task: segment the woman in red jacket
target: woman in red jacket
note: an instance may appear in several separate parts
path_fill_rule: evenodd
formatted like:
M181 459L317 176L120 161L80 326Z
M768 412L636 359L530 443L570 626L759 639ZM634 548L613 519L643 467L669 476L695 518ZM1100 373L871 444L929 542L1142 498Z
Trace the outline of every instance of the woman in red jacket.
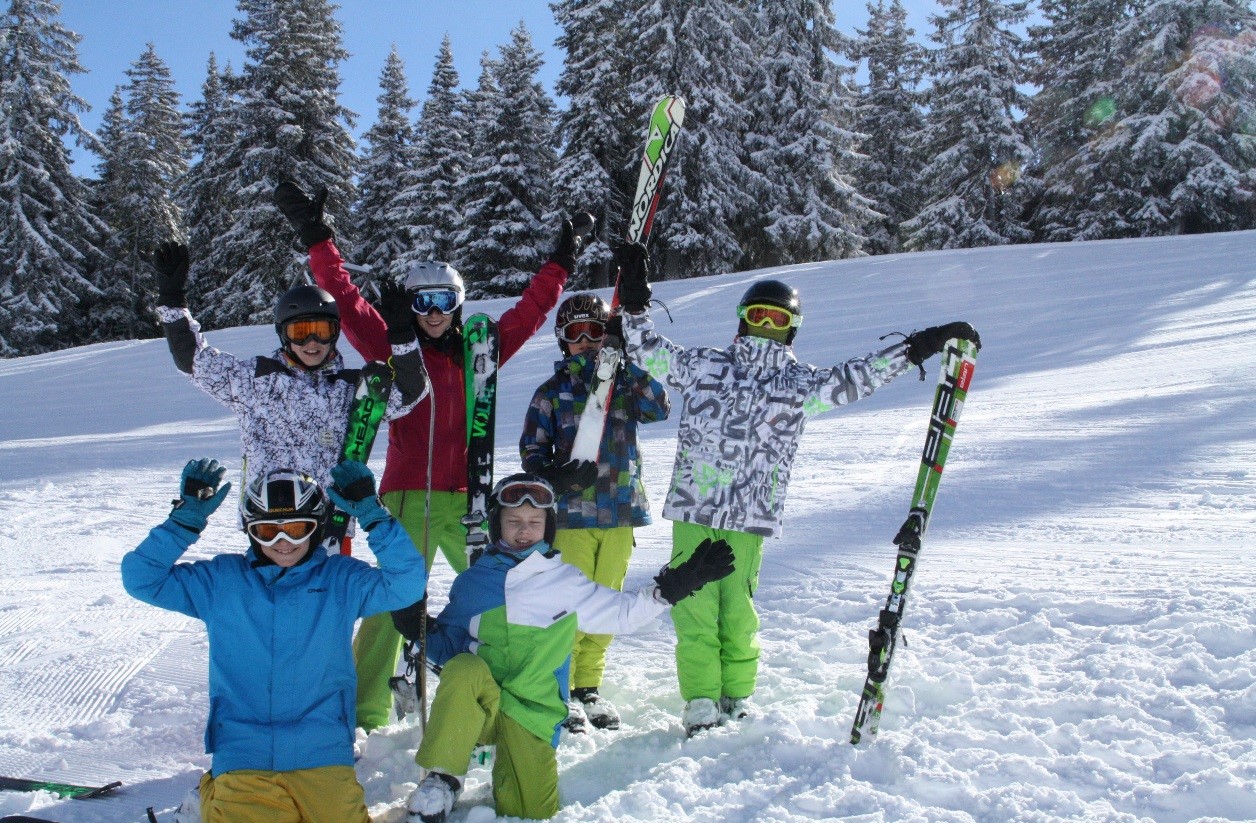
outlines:
M412 309L429 381L428 398L406 415L389 423L386 462L379 489L384 503L424 553L429 571L438 546L456 573L467 569L466 530L460 521L467 512L467 444L465 382L462 359L462 307L466 292L459 273L446 263L421 262L408 271L404 286L413 296ZM390 350L386 321L352 283L323 215L324 191L311 198L287 180L276 187L275 202L309 249L310 266L318 285L335 297L344 335L364 359L387 359ZM358 679L357 725L368 732L387 723L393 697L388 682L396 671L402 643L388 613L364 619L353 644ZM567 221L554 252L531 281L516 304L499 318L500 363L505 364L544 323L549 311L558 303L581 241Z

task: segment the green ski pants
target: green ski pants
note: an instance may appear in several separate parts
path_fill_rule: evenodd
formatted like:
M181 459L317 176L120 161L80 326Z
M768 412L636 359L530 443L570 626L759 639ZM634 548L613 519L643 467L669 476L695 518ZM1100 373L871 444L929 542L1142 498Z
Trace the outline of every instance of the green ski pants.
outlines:
M357 679L356 725L369 732L388 723L393 698L387 681L397 672L403 640L393 625L390 613L384 612L363 619L353 642L353 650ZM456 573L466 569L466 529L460 521L466 513L466 493L435 491L431 497L431 516L427 537L427 567L430 572L438 547ZM425 506L424 493L420 491L393 491L382 496L383 503L398 520L419 550L423 552Z
M424 735L415 759L419 766L461 777L466 774L471 754L477 744L496 745L492 774L494 800L498 817L548 819L559 811L557 763L555 750L549 741L540 739L499 710L501 692L487 664L475 654L463 653L452 658L443 667Z
M589 580L618 591L622 589L634 543L632 526L604 529L561 529L556 532L554 546L560 553L563 561L580 569ZM588 634L577 631L572 653L571 688L599 687L602 681L607 651L614 635L606 634Z
M733 549L735 561L734 571L722 580L710 583L672 608L672 618L677 637L676 658L681 697L687 702L696 698L748 697L755 689L760 651L757 635L759 621L752 598L757 587L762 554L763 537L743 532L715 529L691 523L673 522L673 551L670 566L675 567L692 555L698 544L707 538L727 540Z

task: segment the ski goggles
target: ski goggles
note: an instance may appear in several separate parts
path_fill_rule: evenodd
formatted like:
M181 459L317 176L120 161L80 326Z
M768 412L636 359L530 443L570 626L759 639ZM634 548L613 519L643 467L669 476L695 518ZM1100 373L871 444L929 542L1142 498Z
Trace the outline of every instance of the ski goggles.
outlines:
M433 309L443 314L450 314L462 303L462 296L458 291L451 289L428 289L415 292L412 309L416 314L425 315L432 311Z
M507 483L495 492L496 498L501 505L508 508L516 508L527 502L538 508L546 509L555 507L555 499L553 491L548 485L526 480L520 480Z
M583 338L595 343L600 343L605 335L605 324L595 320L581 320L570 322L559 328L556 335L560 341L569 344L576 343Z
M311 535L316 531L318 524L316 520L308 518L252 521L247 524L248 534L261 545L268 547L273 545L281 539L285 539L293 543L298 543Z
M290 321L282 326L281 334L285 341L294 345L303 345L312 340L325 345L333 343L338 338L340 327L338 321L330 318L305 318Z
M760 327L765 326L778 331L801 326L802 316L781 307L763 304L753 304L739 307L737 316L751 326Z

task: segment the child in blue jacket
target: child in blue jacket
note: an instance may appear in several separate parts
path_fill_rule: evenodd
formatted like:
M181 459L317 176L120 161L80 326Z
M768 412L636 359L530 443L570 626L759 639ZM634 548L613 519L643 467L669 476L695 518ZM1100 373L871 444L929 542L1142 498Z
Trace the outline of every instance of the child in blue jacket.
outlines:
M407 534L380 504L371 472L364 464L346 461L332 469L333 486L325 493L311 477L286 469L273 470L250 483L243 505L249 551L188 563L178 563L232 487L221 482L226 470L215 460L190 461L183 470L180 494L169 517L121 561L124 588L138 600L203 620L209 637L209 716L204 740L213 766L200 782L200 806L203 823L252 823L282 818L303 823L369 823L363 789L355 777L353 748L356 682L350 646L355 622L360 617L401 608L425 595L426 567ZM331 498L365 530L380 568L347 556L327 553L320 545Z

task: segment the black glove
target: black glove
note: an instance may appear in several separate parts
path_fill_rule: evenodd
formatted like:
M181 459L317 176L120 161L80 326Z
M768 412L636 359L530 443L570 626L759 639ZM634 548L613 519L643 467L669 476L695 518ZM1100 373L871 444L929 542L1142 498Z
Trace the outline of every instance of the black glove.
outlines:
M625 339L623 327L623 318L621 312L615 312L610 318L605 326L605 330L604 345L613 345L623 349L625 343Z
M676 567L665 567L655 579L660 595L673 606L680 601L696 592L708 583L719 580L731 574L734 569L734 557L730 544L724 540L713 541L708 538L697 546L693 555Z
M586 461L570 460L560 465L552 466L542 469L537 472L543 478L559 493L577 493L595 484L598 474L598 466L592 461Z
M583 248L587 239L593 232L595 225L595 220L592 215L584 212L576 213L570 220L564 220L558 241L549 259L565 269L569 275L575 272L576 260Z
M187 245L172 241L166 241L157 246L152 255L152 264L155 274L158 291L157 296L157 305L176 308L187 308L186 285L189 268L189 253Z
M434 633L437 620L426 613L427 600L426 595L424 598L407 607L390 612L394 626L399 633L409 641L418 642L424 626L428 634Z
M189 460L182 472L179 498L174 500L170 519L193 532L200 533L206 525L209 517L221 504L231 489L231 483L221 484L227 470L214 459Z
M980 338L976 330L967 322L953 322L940 326L930 327L907 336L906 341L908 347L906 355L911 364L919 366L927 359L940 353L947 340L954 338L964 339L975 343L979 351L981 346Z
M294 182L285 180L278 185L273 194L273 200L295 230L299 232L302 243L308 248L333 237L333 230L325 223L323 212L328 193L325 187L318 190L312 199Z
M651 289L648 279L649 256L645 246L639 243L632 243L621 246L616 252L616 262L619 268L618 294L620 303L628 313L639 314L645 310L651 298Z
M375 307L387 326L387 336L389 344L404 344L416 340L415 317L413 306L413 297L406 289L404 285L389 278L379 283L379 300Z
M377 525L388 520L392 516L383 505L377 494L373 473L366 465L358 461L344 460L331 469L332 486L327 489L327 496L337 507L355 517L362 528L368 532Z

